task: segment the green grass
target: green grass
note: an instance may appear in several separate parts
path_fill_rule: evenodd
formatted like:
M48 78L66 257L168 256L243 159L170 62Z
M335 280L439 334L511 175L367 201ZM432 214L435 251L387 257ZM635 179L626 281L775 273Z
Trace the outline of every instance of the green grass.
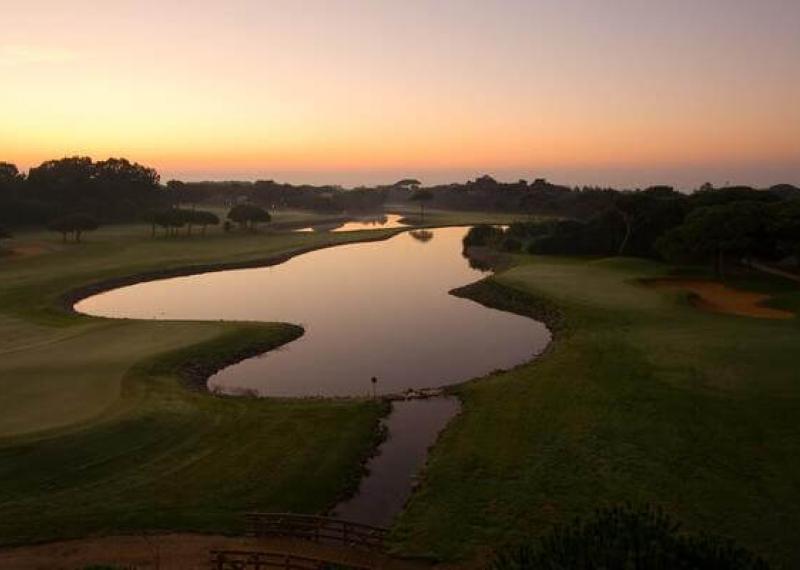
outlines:
M636 280L663 274L670 268L644 261L517 257L515 266L494 280L514 290L537 310L555 305L562 315L558 337L543 359L460 387L465 410L445 432L435 448L425 479L396 528L392 539L396 550L453 560L477 555L524 536L545 534L552 526L602 505L630 500L660 504L693 530L723 533L774 560L800 567L796 528L800 527L800 392L796 351L800 343L799 321L771 321L697 312L679 295L641 287ZM79 246L60 244L57 236L34 232L17 236L8 246L43 246L46 254L0 258L0 513L0 545L87 534L159 529L238 532L241 512L252 509L322 512L356 481L364 455L372 448L382 407L368 402L218 398L185 389L179 378L186 363L237 352L252 344L275 345L297 333L294 328L278 324L118 321L69 315L57 306L64 292L95 281L161 269L215 263L240 263L315 246L363 238L363 233L262 233L257 235L211 231L206 238L152 239L143 225L102 228ZM795 287L761 279L737 284L776 294L772 303L797 310L800 298ZM509 217L431 211L429 223L509 222Z
M466 384L460 390L465 410L444 433L432 455L424 482L394 530L394 547L401 552L450 560L485 554L489 549L533 535L542 535L555 524L589 513L594 507L628 501L651 502L664 507L693 530L713 532L732 537L774 561L800 567L800 422L800 370L795 353L800 345L800 321L773 321L698 312L676 294L663 293L637 284L639 278L664 274L668 268L654 263L631 260L589 260L519 257L517 265L493 280L533 299L545 299L561 308L561 328L550 350L537 362ZM800 291L780 286L776 292L797 305Z
M22 439L0 448L0 535L4 544L76 536L97 532L126 532L144 529L177 529L224 532L241 532L242 513L249 510L317 512L331 506L345 490L354 488L360 474L360 462L376 440L376 421L385 410L369 402L286 401L214 397L177 386L175 376L185 360L196 354L223 354L257 338L278 344L296 336L287 325L229 325L226 334L191 349L181 349L138 363L124 377L122 389L125 409L107 418L97 418L88 425L41 437Z
M64 293L96 282L148 272L203 265L248 263L310 248L392 235L393 231L330 233L292 233L266 230L256 234L210 229L205 237L151 238L149 225L108 226L85 236L84 244L61 244L60 236L42 231L21 231L3 245L29 254L0 257L0 428L0 545L110 532L150 529L238 532L242 513L246 510L324 512L357 483L364 457L374 448L379 420L387 411L383 405L360 401L279 400L217 397L187 389L180 377L187 363L203 366L256 346L273 346L294 338L298 329L288 325L205 322L167 322L97 319L68 313L60 304ZM275 214L274 222L306 223L325 217L291 210Z
M25 231L9 242L10 248L34 246L46 252L38 255L4 257L0 262L0 434L0 545L103 532L121 532L145 529L175 529L232 532L240 530L241 513L248 510L323 512L354 485L361 473L361 462L374 446L379 419L387 410L373 402L220 398L186 388L180 377L187 363L210 367L214 360L258 346L276 346L296 337L298 328L290 325L112 320L72 315L59 307L59 300L66 291L100 280L162 269L212 263L239 263L311 247L363 238L365 234L211 233L204 238L151 238L145 226L114 226L89 235L83 245L62 245L56 235Z

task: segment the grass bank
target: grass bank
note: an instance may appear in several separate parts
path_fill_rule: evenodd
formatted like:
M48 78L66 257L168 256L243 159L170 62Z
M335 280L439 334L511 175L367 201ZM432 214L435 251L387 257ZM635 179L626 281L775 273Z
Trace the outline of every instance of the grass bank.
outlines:
M489 286L470 292L478 301L514 310L547 316L554 304L560 313L556 341L541 360L461 386L463 413L445 430L431 456L424 481L394 530L394 549L405 553L454 560L482 555L494 547L547 531L553 525L590 512L595 506L629 501L658 503L693 530L721 533L788 567L800 567L797 531L800 521L800 383L795 351L800 344L800 323L704 313L692 307L684 294L661 292L641 286L638 279L663 275L669 268L655 263L628 259L588 260L519 256L512 268L489 280ZM776 290L782 307L797 306L800 291L759 279L749 285Z
M149 238L149 227L117 226L94 232L83 245L61 245L55 236L36 232L20 234L10 245L27 252L0 260L0 410L0 542L5 545L100 533L179 529L212 532L241 531L241 513L248 510L324 512L356 485L364 461L375 445L379 420L386 410L377 403L358 401L281 400L219 397L185 387L223 364L294 339L301 331L294 325L205 322L167 322L97 319L69 313L59 303L66 292L139 274L153 274L188 267L257 264L312 248L364 239L366 234L214 233L205 237ZM370 238L386 237L391 232L371 232Z

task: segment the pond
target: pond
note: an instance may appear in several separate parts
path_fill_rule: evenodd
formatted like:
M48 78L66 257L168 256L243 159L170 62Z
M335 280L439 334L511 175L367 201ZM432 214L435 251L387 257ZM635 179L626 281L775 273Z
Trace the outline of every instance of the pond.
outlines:
M346 222L322 223L311 226L300 228L293 231L300 232L322 232L326 231L337 232L342 232L381 229L391 229L409 227L406 223L402 222L404 216L393 214L385 214L377 216L365 216Z
M483 278L486 274L472 267L462 254L462 240L467 228L443 228L400 233L384 241L344 245L307 253L272 267L224 271L136 284L87 298L76 305L77 311L96 316L145 319L277 321L301 324L306 334L285 347L226 368L210 378L209 387L233 393L249 390L265 396L299 397L312 396L356 396L401 393L409 389L422 389L454 384L501 369L511 368L536 356L550 341L546 326L532 319L493 309L447 293L451 290Z
M487 276L462 256L462 243L467 227L409 230L382 241L343 245L306 253L275 266L254 269L232 270L142 283L99 294L77 303L75 309L86 314L118 318L263 321L283 321L303 325L305 334L282 348L225 368L209 379L209 388L230 393L255 392L260 395L288 397L393 395L445 386L518 365L538 355L551 340L547 327L535 320L489 308L448 292ZM388 526L403 509L427 456L428 449L461 406L455 397L393 401L391 412L384 421L387 438L367 465L368 472L354 496L337 505L333 516L368 524Z

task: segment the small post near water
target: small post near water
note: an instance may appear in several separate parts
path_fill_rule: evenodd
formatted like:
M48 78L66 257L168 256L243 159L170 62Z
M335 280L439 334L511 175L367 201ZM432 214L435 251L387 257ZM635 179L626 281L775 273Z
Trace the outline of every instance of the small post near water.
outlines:
M371 379L372 389L372 394L374 400L377 396L376 393L377 377L373 376Z

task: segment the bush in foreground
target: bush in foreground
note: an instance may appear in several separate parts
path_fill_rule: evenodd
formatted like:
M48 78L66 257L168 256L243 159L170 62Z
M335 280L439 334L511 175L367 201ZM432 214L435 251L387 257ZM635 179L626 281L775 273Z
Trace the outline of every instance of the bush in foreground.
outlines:
M600 509L586 519L577 519L570 525L557 527L550 533L537 541L498 553L490 566L491 570L726 570L768 570L768 565L762 559L724 539L708 535L693 535L679 531L681 526L660 510L652 507L637 508L626 506Z

